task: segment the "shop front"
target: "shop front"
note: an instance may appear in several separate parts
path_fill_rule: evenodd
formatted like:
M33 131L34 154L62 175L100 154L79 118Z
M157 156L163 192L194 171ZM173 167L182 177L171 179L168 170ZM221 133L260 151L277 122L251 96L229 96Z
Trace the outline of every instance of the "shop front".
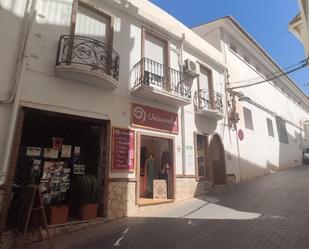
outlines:
M173 201L175 198L175 154L174 150L175 146L175 136L178 132L178 114L138 104L132 104L132 114L131 119L133 127L137 128L137 149L136 147L137 161L136 163L137 167L137 205L149 205Z
M21 210L24 194L29 185L37 186L46 212L49 225L56 225L79 221L90 220L106 216L107 208L106 198L107 192L106 181L108 154L108 143L109 121L70 115L25 108L21 110L24 114L20 136L19 148L16 153L16 164L12 167L15 175L12 194L7 217L7 229L14 229L20 222L20 217L24 216L23 212L29 212L29 210ZM33 226L35 222L41 222L32 211L29 227Z

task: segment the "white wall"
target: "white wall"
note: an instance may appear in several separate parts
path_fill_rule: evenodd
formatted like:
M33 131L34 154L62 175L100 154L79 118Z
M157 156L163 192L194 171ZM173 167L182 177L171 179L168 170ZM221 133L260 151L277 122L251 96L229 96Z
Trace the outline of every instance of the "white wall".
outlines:
M93 1L98 7L114 17L114 31L113 48L120 54L119 88L112 92L89 85L64 79L55 75L55 65L59 36L70 32L70 24L72 0L59 1L45 0L38 0L37 15L31 32L27 50L28 62L22 83L22 89L20 99L21 105L49 110L99 118L110 119L112 126L123 127L130 127L131 117L131 103L136 102L173 112L178 112L180 127L181 109L129 95L130 84L129 80L130 70L141 58L141 27L145 26L157 31L170 39L173 54L171 61L172 67L177 67L182 32L187 33L184 45L183 58L200 62L212 70L214 89L223 93L223 100L225 106L223 57L220 38L218 29L208 34L210 42L204 42L185 27L169 19L164 28L159 28L150 17L149 11L152 7L146 2L133 1L129 9L114 2ZM181 134L175 135L176 169L177 174L195 175L195 164L190 159L192 152L190 148L194 148L194 141L193 132L197 131L212 135L219 134L224 143L227 155L227 173L234 173L239 181L241 174L244 179L263 174L268 164L290 166L300 162L301 153L295 144L300 143L291 139L289 146L278 143L274 118L258 108L247 103L242 104L252 110L255 130L251 132L244 129L243 118L237 126L245 131L245 140L237 144L235 131L228 127L226 123L226 110L224 120L218 121L196 115L194 111L193 97L197 87L197 79L192 81L192 103L184 108L185 118L185 138L188 151L182 147ZM267 84L263 84L255 87L244 89L244 93L255 101L279 114L296 125L307 113L274 86ZM238 57L227 49L227 62L231 76L230 81L244 80L259 75ZM13 15L14 11L2 9L0 13L0 20L10 21L16 26L16 30L1 28L1 35L6 34L5 46L12 54L16 53L16 47L9 45L9 39L17 39L17 31L20 24L20 16ZM6 65L1 56L0 63L4 65L5 70L1 70L1 90L9 89L14 60L10 57L10 62ZM1 122L0 145L4 144L6 131L8 126L9 107L0 105L0 118ZM266 116L272 118L275 132L275 139L267 136ZM135 177L135 173L118 173L112 172L109 177ZM295 138L294 132L299 130L287 123L287 131ZM184 172L182 162L182 151L187 153ZM197 46L193 49L192 44L195 39ZM138 8L148 6L144 12ZM177 27L169 32L167 27ZM206 47L209 53L203 53ZM242 113L242 109L239 105L239 112ZM155 13L160 13L155 7Z
M212 48L212 46L205 42L191 31L178 22L169 20L163 30L156 26L155 22L148 12L151 8L161 16L163 12L145 1L146 6L145 13L139 9L140 1L136 1L136 5L131 3L129 10L125 7L114 2L92 1L101 10L114 17L113 49L117 51L120 57L119 87L112 92L90 85L61 78L55 74L55 66L59 37L70 33L70 22L72 7L72 0L57 1L51 0L38 0L37 7L37 14L30 33L26 54L28 61L21 84L20 105L52 111L111 120L111 125L118 127L130 127L131 121L131 103L136 102L173 112L178 113L180 129L181 129L180 112L179 108L137 97L129 96L130 84L130 70L141 58L141 27L145 26L154 30L169 38L172 50L171 63L172 67L177 69L180 52L180 47L182 32L190 33L186 37L191 40L186 41L188 47L192 48L192 43L195 39L204 46L194 48L195 53L199 49L204 51L205 47ZM175 138L176 168L177 173L182 174L182 150L181 132L177 135L170 135ZM5 106L0 105L1 124L0 145L4 144L8 123L6 118L1 118L9 115L9 105ZM10 39L17 40L17 34L11 28L4 49L12 49L12 54L16 51L15 47L9 45ZM221 64L219 54L214 50L204 57L216 64ZM8 19L7 15L12 15L11 11L0 15L1 20L12 22L15 26L21 22L15 15L13 19ZM135 173L124 173L110 172L110 177L135 177ZM10 86L10 74L4 74L1 68L1 77L5 77L6 87ZM6 71L12 71L14 59L7 66ZM191 174L195 174L195 164L187 171ZM172 25L175 29L169 29L167 25ZM188 134L192 137L193 133L188 130ZM158 132L151 132L155 134L165 134ZM195 56L191 56L192 60L196 60ZM4 64L1 56L0 63ZM193 108L187 110L192 113ZM137 132L142 130L135 128ZM8 28L3 31L8 32ZM144 7L144 3L140 7Z
M217 121L213 119L203 116L195 114L194 101L194 95L197 90L197 78L193 80L192 88L192 103L184 107L185 111L185 134L186 146L189 146L193 148L193 165L187 161L190 161L191 150L189 149L186 156L186 160L185 165L186 165L185 172L186 175L193 175L197 174L195 166L194 132L204 133L210 135L210 140L213 134L218 134L221 138L225 138L226 129L224 125L224 119ZM200 54L196 53L186 46L184 49L184 59L188 58L201 64L210 70L212 75L212 79L214 90L222 94L224 108L223 109L225 113L225 94L224 69L218 67L209 60L204 56ZM198 70L199 72L199 65Z
M17 1L4 0L0 0L0 38L1 36L0 57L0 164L4 156L7 138L11 117L12 105L7 105L1 104L1 100L9 99L13 91L14 74L17 66L18 50L22 24L22 20L25 9L25 5L26 1L20 1L18 4Z
M226 152L227 173L236 175L237 181L242 180L246 180L261 175L266 174L274 170L298 165L302 163L302 149L304 137L301 140L299 134L305 135L301 127L304 120L309 118L308 112L302 106L308 106L308 101L304 102L305 96L293 84L289 79L281 78L275 84L265 83L245 88L234 89L240 91L258 105L258 106L248 102L237 102L237 109L240 119L237 125L237 130L232 129L224 125L222 130L224 135L223 139ZM250 79L257 79L262 80L266 79L255 69L257 65L265 75L270 72L277 71L276 67L227 17L221 20L195 28L194 30L205 39L213 44L221 44L222 55L227 65L229 74L229 82L231 87L254 82ZM277 115L286 120L286 127L288 135L289 144L284 144L279 142L275 117ZM245 129L243 113L243 106L251 110L254 130ZM274 132L274 137L269 136L267 128L266 117L272 120ZM237 132L240 128L244 133L244 138L241 142L237 137ZM237 54L228 47L231 41L237 48ZM244 60L245 55L250 59L250 64ZM221 36L217 36L219 31L221 31ZM270 111L265 111L263 106ZM301 102L301 107L297 102Z
M240 116L240 120L238 124L238 129L244 130L244 140L239 142L239 157L238 155L237 146L231 149L230 153L236 155L234 159L239 161L243 181L259 175L268 173L272 170L295 166L302 163L302 142L299 138L299 133L302 133L301 129L301 119L308 117L307 111L300 106L279 88L272 84L268 83L264 83L246 88L241 88L236 90L242 92L253 101L275 113L274 116L264 110L248 102L240 102L237 109ZM237 55L227 46L231 40L235 43L236 40L226 35L225 46L227 61L230 77L230 82L235 82L244 81L257 78L263 79L253 66L244 61L241 55L249 52L241 50L242 46L238 43L235 44L238 48ZM275 115L276 114L288 121L286 125L289 140L289 144L284 144L279 142L276 124ZM251 110L253 122L254 130L252 131L245 128L243 114L242 105ZM269 137L267 128L266 117L272 120L274 131L274 137ZM255 58L249 54L253 63ZM231 86L236 86L240 84L231 84ZM280 87L284 89L283 82Z

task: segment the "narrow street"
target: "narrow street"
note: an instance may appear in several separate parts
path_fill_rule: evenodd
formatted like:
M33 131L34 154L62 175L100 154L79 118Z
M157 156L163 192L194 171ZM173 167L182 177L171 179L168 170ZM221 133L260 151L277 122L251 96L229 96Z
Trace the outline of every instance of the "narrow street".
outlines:
M136 217L131 217L67 235L53 238L53 248L61 249L78 248L113 248L117 247L124 248L175 248L244 249L254 248L285 249L304 249L309 247L309 166L302 166L296 168L279 172L269 176L261 177L234 187L221 189L205 196L173 204L166 207L161 207L151 212L146 212ZM47 242L39 242L25 248L47 248Z

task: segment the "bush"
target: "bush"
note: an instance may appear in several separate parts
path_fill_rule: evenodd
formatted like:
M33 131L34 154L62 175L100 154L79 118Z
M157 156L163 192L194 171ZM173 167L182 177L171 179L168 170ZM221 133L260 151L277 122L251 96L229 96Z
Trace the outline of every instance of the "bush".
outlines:
M99 192L100 187L97 178L93 175L82 175L84 176L79 176L75 179L74 184L74 191L79 197L80 203L83 204L87 204L94 203L98 202Z

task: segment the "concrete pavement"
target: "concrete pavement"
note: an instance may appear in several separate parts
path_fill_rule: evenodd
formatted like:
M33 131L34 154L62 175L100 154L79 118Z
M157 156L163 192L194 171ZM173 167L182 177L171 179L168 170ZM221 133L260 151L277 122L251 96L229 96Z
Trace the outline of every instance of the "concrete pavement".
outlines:
M187 248L232 249L247 249L251 248L266 249L309 249L309 165L295 168L278 172L268 176L261 177L239 185L214 191L211 195L204 196L155 208L150 211L145 211L134 217L130 217L66 235L57 237L52 240L53 247L58 249L111 248ZM25 248L46 248L47 243L39 242Z

